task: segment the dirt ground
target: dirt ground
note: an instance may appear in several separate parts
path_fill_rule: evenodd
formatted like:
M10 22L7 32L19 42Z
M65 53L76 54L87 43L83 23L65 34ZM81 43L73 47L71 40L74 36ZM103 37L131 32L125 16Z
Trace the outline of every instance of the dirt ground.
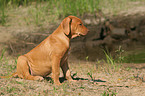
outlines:
M143 77L145 76L145 64L126 64L128 63L123 64L119 64L115 65L115 69L111 67L107 64L103 62L99 62L98 60L105 59L104 54L101 48L100 43L105 41L94 41L92 40L99 37L100 29L102 25L89 24L86 18L83 19L84 23L88 23L87 26L90 30L90 33L85 37L79 37L73 40L71 46L71 54L69 58L69 64L71 72L73 79L77 82L68 82L62 78L62 72L60 75L60 80L63 84L60 86L55 86L52 80L50 79L51 75L41 82L35 81L25 80L18 78L0 79L0 95L9 96L17 95L28 96L33 96L37 95L46 96L64 96L68 95L73 96L101 96L141 96L145 96L145 82ZM0 54L2 54L3 47L6 48L6 51L0 62L0 75L7 75L12 73L16 71L16 62L17 58L16 58L19 54L23 54L27 52L37 45L52 32L48 32L48 29L44 28L18 28L6 27L0 26ZM118 28L124 28L123 24L136 26L139 31L140 29L143 35L144 36L145 28L145 23L141 24L145 19L145 7L141 6L134 9L127 10L127 12L123 11L119 15L108 18L112 21L112 25ZM128 39L123 40L120 42L110 43L106 46L114 51L119 45L123 45L124 50L133 50L139 45L144 44L144 37L142 37L140 37L137 43L133 41L127 41ZM49 27L49 31L53 31L57 26L53 25ZM105 40L109 43L108 39ZM91 17L90 20L91 22Z
M109 69L107 65L103 64L98 64L93 62L83 61L78 61L72 62L74 61L69 61L69 64L71 71L72 76L76 82L71 82L65 81L62 77L62 72L60 75L60 80L63 84L60 86L55 86L52 82L50 78L50 76L46 78L45 79L45 80L41 82L37 81L26 80L18 78L2 79L0 79L0 85L1 87L0 94L6 96L20 95L25 96L33 96L37 95L52 96L64 96L68 95L73 96L86 96L90 95L99 96L108 96L107 93L110 96L144 96L145 92L144 90L145 86L145 84L142 80L142 78L145 74L145 70L144 70L143 66L145 66L144 64L135 64L128 64L130 65L125 64L125 67L122 67L116 70L110 69ZM2 65L0 69L1 75L4 75L16 71L15 67L16 65L14 60L10 61L7 62L9 63L1 63ZM7 66L6 65L2 64L7 64ZM11 66L12 67L7 67L9 66Z

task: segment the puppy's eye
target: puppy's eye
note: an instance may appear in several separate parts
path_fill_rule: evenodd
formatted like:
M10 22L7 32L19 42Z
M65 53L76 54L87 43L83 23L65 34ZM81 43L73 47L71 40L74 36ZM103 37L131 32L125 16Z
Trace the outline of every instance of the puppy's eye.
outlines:
M78 24L81 25L82 27L82 24Z

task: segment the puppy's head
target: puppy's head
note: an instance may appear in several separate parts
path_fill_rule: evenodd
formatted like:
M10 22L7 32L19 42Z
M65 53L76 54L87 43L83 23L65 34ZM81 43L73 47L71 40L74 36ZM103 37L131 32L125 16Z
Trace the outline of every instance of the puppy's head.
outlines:
M63 20L61 24L63 31L65 34L66 35L72 37L70 38L74 38L81 35L86 35L87 34L89 30L85 27L80 19L74 16L69 16L67 17Z

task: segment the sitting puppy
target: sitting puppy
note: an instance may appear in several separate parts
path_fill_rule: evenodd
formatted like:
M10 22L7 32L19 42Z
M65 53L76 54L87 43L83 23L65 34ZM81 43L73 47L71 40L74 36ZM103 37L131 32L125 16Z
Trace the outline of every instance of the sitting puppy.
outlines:
M17 76L24 79L33 80L43 80L43 77L45 77L51 73L52 71L52 77L56 85L60 85L61 84L59 80L60 68L61 67L65 78L70 81L72 81L71 74L70 76L70 71L68 65L67 58L68 60L68 52L70 48L70 39L74 38L81 35L85 35L88 33L88 29L85 27L80 19L74 16L70 16L66 17L55 31L37 46L29 52L28 53L21 56L19 56L17 63L17 72L14 73L10 76L1 76L0 78L13 77Z

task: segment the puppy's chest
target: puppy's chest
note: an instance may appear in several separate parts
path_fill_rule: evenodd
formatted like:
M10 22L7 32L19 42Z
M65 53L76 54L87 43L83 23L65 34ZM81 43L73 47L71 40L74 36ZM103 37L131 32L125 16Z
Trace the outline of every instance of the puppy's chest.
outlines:
M63 62L67 60L70 54L70 48L69 48L64 55L61 60L61 62Z

